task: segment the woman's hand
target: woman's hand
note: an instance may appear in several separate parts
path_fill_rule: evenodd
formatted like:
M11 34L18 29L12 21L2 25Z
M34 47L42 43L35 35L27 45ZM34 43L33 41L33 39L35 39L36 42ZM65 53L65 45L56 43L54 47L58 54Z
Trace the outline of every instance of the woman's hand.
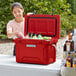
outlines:
M32 12L28 12L27 15L32 15L33 13Z

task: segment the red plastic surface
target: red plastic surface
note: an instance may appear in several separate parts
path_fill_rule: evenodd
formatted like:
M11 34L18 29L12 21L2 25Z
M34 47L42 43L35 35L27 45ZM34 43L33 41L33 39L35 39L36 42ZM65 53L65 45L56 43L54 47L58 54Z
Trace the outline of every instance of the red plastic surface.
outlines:
M16 46L16 60L17 62L26 63L30 63L43 64L47 64L52 63L56 61L56 50L54 46L51 45L57 43L58 40L52 39L49 41L44 40L40 40L26 39L16 39L15 41L14 39Z

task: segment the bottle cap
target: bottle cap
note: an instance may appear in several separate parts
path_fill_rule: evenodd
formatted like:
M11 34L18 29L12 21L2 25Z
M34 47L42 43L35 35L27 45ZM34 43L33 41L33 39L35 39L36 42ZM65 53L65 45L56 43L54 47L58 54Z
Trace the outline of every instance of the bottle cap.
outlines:
M69 37L70 40L71 38L71 34L70 33L68 37Z

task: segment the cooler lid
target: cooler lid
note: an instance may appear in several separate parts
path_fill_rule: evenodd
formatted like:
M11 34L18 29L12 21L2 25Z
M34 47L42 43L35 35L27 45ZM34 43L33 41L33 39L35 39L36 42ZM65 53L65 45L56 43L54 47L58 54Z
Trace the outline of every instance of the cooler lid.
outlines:
M45 36L49 36L59 38L60 36L59 32L60 34L59 30L60 26L60 16L58 15L52 15L54 16L48 15L40 15L36 14L32 16L32 15L29 16L25 15L25 36L28 32L31 33L33 32L33 34L37 34L41 33L41 35Z

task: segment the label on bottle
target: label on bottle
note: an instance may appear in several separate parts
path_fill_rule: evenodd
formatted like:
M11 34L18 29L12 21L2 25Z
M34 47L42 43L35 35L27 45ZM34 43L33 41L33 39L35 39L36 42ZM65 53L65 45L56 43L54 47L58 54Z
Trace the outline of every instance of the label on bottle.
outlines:
M69 51L70 51L70 43L66 43L66 50Z
M68 60L66 63L67 67L71 67L71 64Z

